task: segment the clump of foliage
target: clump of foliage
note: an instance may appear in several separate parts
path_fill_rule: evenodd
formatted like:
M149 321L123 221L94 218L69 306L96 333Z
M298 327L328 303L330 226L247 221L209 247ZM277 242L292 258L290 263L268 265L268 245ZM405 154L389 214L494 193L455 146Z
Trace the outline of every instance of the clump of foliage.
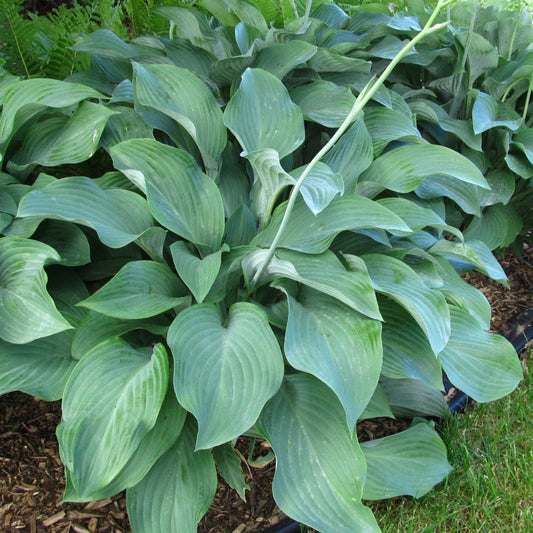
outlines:
M380 531L364 501L404 494L423 495L450 471L444 445L425 417L445 415L442 373L473 398L484 403L511 393L523 375L513 347L502 337L488 333L491 311L486 298L459 276L466 269L476 269L502 284L507 281L489 246L464 223L508 198L507 177L487 172L491 163L510 159L485 159L480 138L493 125L498 139L510 129L490 105L469 116L451 114L452 102L440 103L446 82L430 87L420 76L455 67L453 52L473 34L466 26L433 25L436 15L356 11L350 16L335 4L292 2L276 27L255 4L244 0L202 1L200 7L164 6L157 11L171 23L169 35L124 39L107 29L90 33L71 48L91 56L91 67L62 81L49 79L20 80L4 71L0 83L0 149L3 171L0 175L0 394L20 390L47 400L62 398L62 420L57 433L67 478L66 501L101 499L127 489L127 504L133 532L193 531L214 497L218 471L242 495L246 489L234 444L241 434L268 439L277 458L273 497L286 514L323 532ZM418 418L410 430L360 445L354 430L360 419L398 415ZM475 65L466 54L467 75L450 72L470 92ZM501 68L525 61L518 48L502 61ZM528 104L517 126L528 136ZM484 98L472 93L473 108ZM489 128L476 132L480 118Z

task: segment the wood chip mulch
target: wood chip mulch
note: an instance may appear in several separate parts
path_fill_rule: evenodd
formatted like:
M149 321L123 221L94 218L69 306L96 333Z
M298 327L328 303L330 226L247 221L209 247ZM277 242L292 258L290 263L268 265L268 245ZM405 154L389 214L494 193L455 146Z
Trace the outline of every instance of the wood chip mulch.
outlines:
M105 500L83 504L61 503L64 481L63 469L59 457L55 430L60 420L60 402L45 402L21 393L11 393L0 397L0 532L8 533L130 533L123 494ZM273 462L262 468L244 466L247 484L252 488L247 493L247 502L242 501L234 491L221 482L212 508L199 524L199 533L257 533L285 518L271 499L270 490L274 472ZM491 303L493 310L492 331L505 331L518 314L531 322L533 306L533 259L530 249L526 248L521 258L508 251L499 259L510 280L511 291L496 283L490 283L485 276L474 274L466 276L468 281L482 290ZM360 440L376 438L404 429L409 422L384 419L359 425L358 432ZM238 444L243 456L247 455L247 443L243 441ZM259 442L257 453L261 455L265 451Z

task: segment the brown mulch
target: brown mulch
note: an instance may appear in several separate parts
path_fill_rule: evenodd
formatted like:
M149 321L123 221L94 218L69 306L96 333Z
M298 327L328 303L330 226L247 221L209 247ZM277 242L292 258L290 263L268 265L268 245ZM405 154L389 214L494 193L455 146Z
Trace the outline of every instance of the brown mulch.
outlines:
M492 312L491 331L509 335L509 328L513 326L514 319L520 315L524 316L528 311L533 309L533 255L531 247L526 247L520 259L511 251L506 249L504 255L498 258L508 278L510 290L476 272L463 276L468 282L482 291L491 304Z
M130 533L123 494L102 501L83 504L61 503L64 482L63 469L59 459L55 429L60 420L60 402L45 402L21 393L11 393L0 398L0 531L7 533ZM234 491L221 482L212 508L199 524L199 533L257 533L280 521L284 516L275 505L269 492L274 472L273 463L261 468L255 468L245 464L244 469L249 489L246 502L242 501ZM469 282L481 289L493 305L492 331L504 331L517 315L533 308L533 259L529 249L525 249L524 257L518 258L509 250L499 259L508 276L511 287L510 291L478 274L466 275ZM361 441L376 438L404 429L410 422L383 419L368 421L358 426L358 434ZM243 456L248 455L247 442L242 441L237 445ZM258 443L255 454L265 454L264 444Z

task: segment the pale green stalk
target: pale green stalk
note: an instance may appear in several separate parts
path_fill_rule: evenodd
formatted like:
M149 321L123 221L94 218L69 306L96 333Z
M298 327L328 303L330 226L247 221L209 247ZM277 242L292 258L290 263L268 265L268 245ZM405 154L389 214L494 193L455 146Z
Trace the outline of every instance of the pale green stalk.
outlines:
M305 23L307 24L310 14L312 6L312 0L307 0L305 12L304 17Z
M451 0L439 0L438 4L422 30L402 48L379 77L371 79L358 96L351 110L339 128L308 164L302 174L293 187L290 194L286 209L279 228L268 250L266 257L258 269L252 280L251 285L254 286L272 259L282 235L288 223L300 190L305 180L316 165L327 153L344 133L383 84L396 66L414 46L428 35L437 31L446 26L448 22L432 25L441 8L449 4Z
M529 105L531 94L533 87L533 76L532 76L529 81L529 85L524 106L523 115L523 119L524 123L526 122Z

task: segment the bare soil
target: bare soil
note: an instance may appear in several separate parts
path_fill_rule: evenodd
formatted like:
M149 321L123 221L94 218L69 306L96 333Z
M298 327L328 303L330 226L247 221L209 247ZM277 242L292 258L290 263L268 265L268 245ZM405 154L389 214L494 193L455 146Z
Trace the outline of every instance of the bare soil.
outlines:
M60 402L45 402L21 393L11 393L0 398L0 531L7 533L130 533L123 493L107 500L83 504L61 503L64 481L63 469L59 457L55 429L60 420ZM250 533L263 531L284 518L272 499L270 489L274 471L273 462L261 469L252 467L244 459L248 454L249 443L244 440L237 445L243 456L243 466L250 489L245 502L240 499L236 492L221 482L213 505L199 525L199 533ZM508 251L499 259L510 280L511 290L490 282L483 275L473 274L466 276L469 282L481 289L492 304L493 310L492 330L510 334L516 323L515 319L519 314L532 324L533 296L533 259L529 248L521 258ZM410 421L382 419L369 421L358 425L358 435L361 440L373 439L405 429ZM265 455L267 443L258 443L253 455Z

